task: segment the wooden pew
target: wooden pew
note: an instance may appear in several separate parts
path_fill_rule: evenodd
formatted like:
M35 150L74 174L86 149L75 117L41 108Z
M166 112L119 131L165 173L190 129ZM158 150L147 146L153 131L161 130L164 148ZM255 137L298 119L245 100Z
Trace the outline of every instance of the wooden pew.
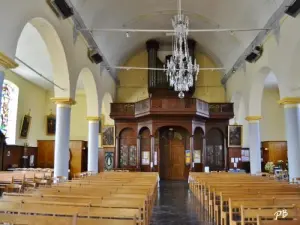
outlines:
M77 213L78 218L86 216L91 217L91 216L99 218L109 217L114 220L119 218L124 219L134 218L136 223L148 225L152 210L154 199L157 192L157 173L128 173L124 174L120 173L100 173L99 175L87 176L68 182L52 185L52 188L39 188L35 191L27 192L23 194L13 194L5 193L0 204L0 210L6 208L5 212L18 213L31 212L33 216L38 214L57 216L61 214L70 217Z
M262 201L268 201L269 207L281 207L287 204L298 204L299 208L300 190L299 185L293 185L283 182L281 183L274 180L271 180L267 177L260 177L243 174L213 173L190 173L189 184L191 190L204 208L207 216L207 220L211 220L216 222L216 224L228 224L227 216L229 218L228 200L231 198L235 202L237 208L241 211L241 207L243 203L248 204L253 203L252 207L262 207L264 202ZM245 212L248 217L250 212L248 208ZM267 211L263 210L262 212L266 213ZM244 202L237 202L242 201L243 198Z
M300 218L296 217L292 220L273 220L275 219L269 220L264 220L263 217L262 217L258 215L257 218L257 225L299 225L300 223Z
M23 224L30 225L54 225L52 224L59 225L136 225L136 221L132 220L120 219L102 219L84 218L80 218L76 216L72 216L68 217L64 216L48 216L34 215L36 216L29 215L23 214L25 215L17 214L19 215L4 214L0 214L0 223L20 224L25 225Z

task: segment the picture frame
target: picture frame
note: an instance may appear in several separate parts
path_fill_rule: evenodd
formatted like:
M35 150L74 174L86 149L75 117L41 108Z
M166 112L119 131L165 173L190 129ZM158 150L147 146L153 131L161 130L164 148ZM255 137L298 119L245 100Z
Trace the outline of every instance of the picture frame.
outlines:
M99 134L103 133L102 132L102 129L104 125L104 115L100 115L99 126Z
M243 139L243 126L241 125L229 125L228 128L228 147L242 147L243 142L242 137Z
M56 116L53 114L51 114L47 116L46 119L46 133L48 136L52 136L55 135L56 129Z
M32 117L28 114L26 116L25 114L22 120L20 134L20 138L23 139L27 139L30 129L31 121Z
M103 125L102 132L102 146L105 147L115 147L115 126L111 125L105 125L104 127Z

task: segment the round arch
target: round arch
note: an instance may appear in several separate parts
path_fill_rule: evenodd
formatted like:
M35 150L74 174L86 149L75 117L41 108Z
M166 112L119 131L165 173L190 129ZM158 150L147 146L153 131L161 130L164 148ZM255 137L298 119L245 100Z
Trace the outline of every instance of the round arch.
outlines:
M146 130L150 130L149 131L151 134L151 129L147 126L142 126L138 131L138 135L139 135Z
M59 36L52 24L45 19L40 17L36 17L28 21L23 28L21 32L18 40L15 54L18 56L22 50L22 45L20 41L25 30L33 26L37 31L43 40L47 48L52 66L53 79L54 83L60 87L54 87L54 91L55 97L59 97L70 98L71 94L70 93L70 79L69 70L64 48Z
M86 96L87 110L87 116L90 117L99 117L100 115L100 110L101 102L98 93L95 79L94 78L93 74L89 68L83 68L80 73L78 78L77 85L79 88L83 88L85 92Z
M250 89L249 97L248 114L250 116L261 116L261 105L265 83L266 78L271 74L269 73L273 73L276 78L278 82L278 86L280 95L280 99L286 92L286 91L280 79L280 76L278 76L273 72L271 68L267 67L262 67L257 73L253 79L252 82Z
M106 92L103 97L102 101L101 114L105 115L104 116L104 123L106 124L110 124L110 125L114 124L114 119L113 121L110 117L111 108L110 104L113 103L113 99L110 93Z

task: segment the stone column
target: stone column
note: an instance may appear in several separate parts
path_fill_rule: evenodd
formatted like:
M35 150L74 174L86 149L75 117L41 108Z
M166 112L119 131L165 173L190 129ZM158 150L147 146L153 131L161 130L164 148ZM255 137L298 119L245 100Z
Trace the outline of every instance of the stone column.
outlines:
M285 121L286 133L287 147L288 163L289 177L289 181L292 182L294 181L294 178L300 177L300 98L285 98L280 101L280 104L284 105Z
M150 160L151 158L150 163L150 168L151 172L154 171L154 161L155 145L155 137L152 135L150 136L151 140L150 138L151 144L151 153Z
M250 166L251 174L254 175L261 172L261 145L260 128L260 124L259 122L261 118L261 116L250 116L246 117L246 119L249 123L249 137L250 157Z
M55 143L54 166L54 177L61 176L68 178L69 172L68 174L69 166L69 151L70 129L70 123L71 109L71 105L75 104L74 100L66 98L54 98L52 99L56 104L56 124Z
M190 171L193 171L194 169L194 136L190 136L190 153L191 151L190 155L191 153L191 158Z
M119 137L116 137L115 144L115 157L114 155L115 159L115 164L114 166L116 169L119 168L119 151L120 153L119 148Z
M89 172L98 173L98 152L99 132L99 122L101 118L99 117L89 117L88 118L87 117L89 130L88 135L88 165L87 167Z

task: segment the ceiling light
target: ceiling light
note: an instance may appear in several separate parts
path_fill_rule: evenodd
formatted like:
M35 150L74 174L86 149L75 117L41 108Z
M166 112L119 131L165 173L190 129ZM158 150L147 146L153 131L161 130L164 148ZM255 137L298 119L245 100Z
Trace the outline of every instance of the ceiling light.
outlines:
M189 88L193 86L195 81L197 80L197 76L199 72L200 68L199 64L197 64L196 59L192 59L189 53L188 44L189 21L188 17L184 16L181 9L181 0L179 0L178 15L176 15L172 21L173 26L175 35L174 37L172 55L165 65L167 78L171 87L173 87L175 91L179 92L178 97L180 98L184 98L184 92L189 91Z

